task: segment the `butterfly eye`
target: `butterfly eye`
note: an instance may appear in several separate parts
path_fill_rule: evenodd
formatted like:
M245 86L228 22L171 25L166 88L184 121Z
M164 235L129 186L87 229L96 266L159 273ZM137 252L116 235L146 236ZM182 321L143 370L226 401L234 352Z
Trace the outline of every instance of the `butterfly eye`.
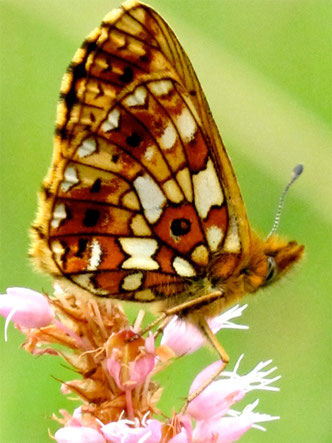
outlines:
M265 283L270 283L276 277L277 273L277 268L275 260L272 256L268 256L268 268L267 273L265 279Z

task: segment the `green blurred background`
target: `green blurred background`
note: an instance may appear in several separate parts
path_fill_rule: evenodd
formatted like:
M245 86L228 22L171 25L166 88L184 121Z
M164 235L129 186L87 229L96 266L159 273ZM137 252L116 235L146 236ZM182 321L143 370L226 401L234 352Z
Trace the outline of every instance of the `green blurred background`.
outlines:
M260 397L257 411L282 416L279 422L267 423L267 433L252 429L243 437L242 442L330 442L332 438L331 425L331 218L331 148L332 1L328 0L188 0L174 1L150 0L150 4L165 17L177 34L195 67L232 160L244 197L252 225L265 236L272 225L277 202L295 164L303 161L306 171L288 196L282 216L279 232L306 245L306 258L285 281L249 300L249 307L239 321L250 326L248 331L225 330L218 336L231 357L230 368L244 351L245 356L239 372L251 369L258 361L272 358L282 376L279 393L250 393L235 410ZM61 78L75 51L87 33L99 24L103 16L119 3L113 0L1 0L1 14L1 228L1 291L11 286L24 286L47 292L51 287L49 278L32 272L27 256L29 240L27 232L36 212L36 193L51 161L53 124ZM24 337L10 326L8 343L1 341L0 441L8 443L49 442L48 428L54 431L58 426L49 418L62 407L72 411L77 404L61 396L58 379L70 379L75 377L58 359L48 357L36 358L18 349ZM173 406L178 410L192 380L197 372L215 359L215 355L205 349L180 360L167 370L162 381L166 387L160 406L169 414Z

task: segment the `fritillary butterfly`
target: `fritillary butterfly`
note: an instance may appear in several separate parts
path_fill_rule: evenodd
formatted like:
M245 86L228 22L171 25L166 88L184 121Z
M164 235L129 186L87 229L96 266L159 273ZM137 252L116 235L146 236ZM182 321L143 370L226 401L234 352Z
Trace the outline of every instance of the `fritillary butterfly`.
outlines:
M32 229L33 233L32 255L39 268L77 289L85 290L98 296L149 303L159 301L166 316L175 313L197 325L211 341L225 362L229 358L210 330L206 319L214 316L248 292L253 292L279 277L301 258L303 247L294 242L286 242L273 235L265 240L258 238L251 229L235 176L199 82L188 58L170 27L156 11L134 0L130 0L106 16L101 25L90 34L76 53L63 79L57 113L53 162L42 188L38 215Z

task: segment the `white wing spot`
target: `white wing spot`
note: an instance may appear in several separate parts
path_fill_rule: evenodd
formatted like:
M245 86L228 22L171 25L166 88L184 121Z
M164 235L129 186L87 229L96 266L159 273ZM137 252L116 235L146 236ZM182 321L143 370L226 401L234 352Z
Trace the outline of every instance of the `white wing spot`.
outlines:
M70 166L65 169L64 176L64 181L62 181L61 186L61 190L65 192L69 190L78 183L79 183L79 179L77 175L77 172L75 168L71 166Z
M163 134L162 135L159 140L162 149L166 150L171 149L174 145L177 139L177 133L172 123L170 122L169 122L164 130Z
M141 23L144 23L146 19L146 11L142 8L136 8L138 7L131 9L130 13L133 17ZM134 1L132 0L129 2L128 0L125 4L127 8L132 8L132 7L137 5L138 4Z
M232 215L229 222L229 225L226 238L225 239L223 247L223 250L227 252L239 252L241 247L240 242L237 223L236 218Z
M121 20L116 21L116 28L122 30L120 31L124 30L127 33L133 36L139 36L143 31L143 33L147 32L143 28L142 24L132 18L130 14L123 14L123 9L129 10L132 7L137 6L137 2L131 0L123 3L123 5L121 9ZM110 24L114 26L116 20L112 19Z
M185 168L181 170L176 174L176 178L186 198L189 202L193 202L193 191L192 186L189 169Z
M182 112L176 119L176 123L181 137L184 142L190 142L194 137L197 130L197 126L195 121L192 115L188 109L189 108L183 108Z
M90 249L91 251L88 265L87 266L87 270L89 271L93 271L97 270L101 262L102 256L102 250L99 242L95 239L94 238L92 242L90 245Z
M219 182L218 177L211 159L209 159L207 163L207 167L203 170L193 176L193 180L195 200L195 205L200 217L204 219L206 218L210 210L213 205L221 206L224 198L222 190Z
M134 92L126 97L123 101L125 105L130 107L144 105L147 95L147 91L145 87L141 86L136 88Z
M210 226L207 230L206 234L208 243L211 250L212 251L216 251L219 245L222 240L224 235L222 231L219 227L215 226Z
M176 257L173 261L173 265L178 275L185 277L192 277L196 275L196 271L190 263L184 259L180 257Z
M137 291L139 292L135 293L135 300L136 300L140 302L145 302L152 301L156 299L156 297L150 289L144 289L146 290Z
M134 184L146 216L146 217L150 223L154 223L158 220L162 213L162 207L166 201L165 197L157 183L148 175L143 175L145 176L140 176L135 179Z
M181 94L181 96L189 108L195 119L198 124L201 124L201 119L199 115L198 114L197 110L194 105L191 99L191 97L185 94Z
M117 20L122 16L123 12L124 11L120 8L117 8L112 10L104 17L103 22L106 23L113 24L115 20Z
M155 270L159 268L159 264L151 257L156 251L158 247L157 241L153 239L137 238L119 238L119 241L123 249L131 257L124 261L121 268L128 269L134 269Z
M148 161L151 161L153 157L154 156L156 151L154 146L151 146L147 147L144 154L144 158Z
M151 236L151 231L144 218L141 214L138 214L133 217L130 226L134 235L137 236Z
M61 222L67 218L67 214L66 211L65 206L62 202L61 204L56 205L53 214L53 218L51 224L52 228L58 228Z
M169 200L175 203L180 203L183 199L184 197L180 189L175 180L171 179L169 180L163 184L163 189L166 195Z
M79 147L77 153L80 158L82 158L90 155L95 152L97 148L96 143L97 142L93 139L86 139Z
M137 290L140 286L142 281L143 275L143 273L141 272L136 272L138 273L131 274L126 276L123 280L121 285L124 290L131 291Z
M207 249L204 245L198 245L194 250L191 255L192 260L199 265L203 266L208 264L209 258L209 253Z
M128 47L128 51L138 57L143 57L146 53L147 52L142 45L142 42L137 42L133 41L132 43L129 43Z
M119 125L120 112L119 109L115 108L108 114L107 120L103 123L102 128L104 132L107 132L112 130L118 127Z
M71 278L75 283L89 291L95 294L100 295L108 295L109 293L108 291L100 288L96 288L92 282L93 273L87 273L85 274L80 274L71 276Z
M122 205L127 208L135 210L140 210L140 204L136 194L134 191L128 191L122 198Z
M171 81L169 80L158 80L160 81L156 81L150 82L149 86L150 90L154 95L159 96L168 95L171 90L173 89L173 85Z
M63 261L62 259L64 252L64 246L58 241L53 241L52 240L51 249L54 255L55 261L60 264L63 265Z

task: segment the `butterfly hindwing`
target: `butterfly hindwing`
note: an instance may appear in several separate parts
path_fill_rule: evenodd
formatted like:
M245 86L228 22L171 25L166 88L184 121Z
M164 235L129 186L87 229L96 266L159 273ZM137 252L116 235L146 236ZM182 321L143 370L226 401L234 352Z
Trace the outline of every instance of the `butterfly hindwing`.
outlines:
M247 247L242 233L247 229L246 216L242 217L241 197L229 162L195 74L188 59L173 33L163 19L149 7L131 1L106 16L101 26L90 35L76 54L62 84L58 108L53 164L44 183L39 212L34 226L35 238L32 253L41 267L58 276L63 276L77 285L96 294L140 301L153 301L157 295L166 297L183 291L187 279L201 276L215 252L239 255Z

